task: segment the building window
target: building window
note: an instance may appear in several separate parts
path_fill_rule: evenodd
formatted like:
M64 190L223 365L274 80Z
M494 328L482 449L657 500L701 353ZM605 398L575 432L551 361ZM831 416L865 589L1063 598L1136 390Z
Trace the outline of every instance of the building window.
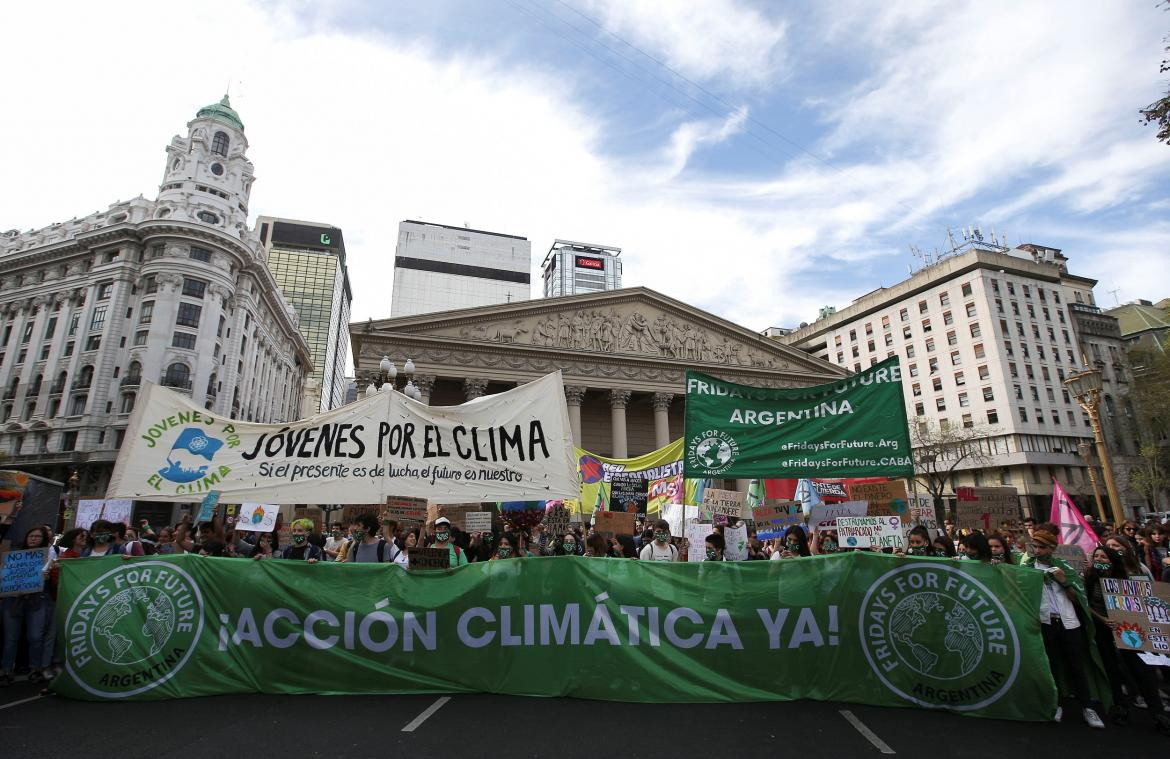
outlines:
M21 344L27 344L31 339L33 333L34 325L31 320L26 324L24 332L22 337Z
M107 310L107 306L102 305L95 308L92 314L90 328L91 331L101 330L103 328Z
M959 371L954 374L954 379L956 386L965 386L965 376L963 371Z
M921 322L923 332L926 333L932 331L930 319L926 319Z
M934 374L938 372L938 358L930 358L928 361L930 373Z
M881 317L881 324L883 329L888 329L890 326L890 317L887 315Z
M985 349L983 343L978 343L974 345L974 354L977 359L985 358Z
M101 335L92 335L87 338L84 349L86 351L93 351L99 349L101 344Z
M1017 302L1013 301L1011 305L1012 305L1012 311L1014 316L1019 317L1021 313Z
M1045 419L1043 415L1043 410L1037 407L1034 411L1036 419L1036 423L1040 425L1045 425Z
M971 414L962 414L962 428L974 428L974 423Z
M967 303L965 308L967 317L973 318L977 315L977 311L975 303Z
M953 324L953 317L951 311L946 311L943 315L944 325L948 326Z
M909 314L908 309L903 308L899 311L899 315L900 321L905 322L909 322Z
M933 338L928 338L926 341L925 346L928 353L935 351L935 343Z
M964 283L961 287L961 293L963 297L968 297L972 295L972 285L969 283Z
M866 335L870 335L874 332L873 331L872 323L867 323L863 326L865 326L865 331Z
M1010 376L1014 378L1019 376L1018 371L1017 365L1013 362L1009 362L1009 370Z
M82 394L73 397L71 402L70 411L70 416L79 416L84 414L88 398L86 395Z
M108 282L100 283L97 290L97 300L104 300L109 299L112 291L112 283Z
M1024 407L1018 407L1018 413L1020 418L1022 422L1027 422L1028 418L1026 410Z
M151 275L145 278L144 289L144 293L149 294L156 293L158 288L156 276Z
M968 394L965 392L963 392L958 394L959 407L969 407L970 404Z
M212 153L226 157L229 145L229 139L226 133L222 131L217 131L213 137L212 148Z
M202 307L194 304L180 302L176 322L178 326L198 328L201 314Z
M961 355L959 351L953 351L950 355L952 365L961 365Z
M203 248L193 246L190 249L189 258L203 262L210 262L211 258L211 251Z
M875 343L872 339L867 342L867 348L868 352L872 353L876 350Z
M17 358L15 363L18 365L24 363L26 359L27 355L27 349L21 349L18 353Z
M146 345L148 335L148 331L136 331L133 342L133 346L142 346Z
M63 434L62 439L62 451L74 451L76 447L78 435L78 431L68 431Z
M51 317L47 323L44 338L46 341L54 337L57 321L57 317Z
M1013 385L1015 398L1018 400L1023 400L1022 386L1018 384Z
M920 402L914 404L915 413L917 417L923 417L925 414L924 408L924 404Z
M190 333L180 332L175 332L173 336L172 346L177 348L190 349L194 350L196 343L196 335Z
M169 387L190 388L190 370L187 365L180 362L177 362L170 365L167 369L162 379L162 384Z
M884 336L884 343L887 348L893 346L894 340L893 335L887 332Z
M983 400L989 402L994 401L994 393L992 387L989 386L982 388Z
M1004 313L1003 302L1001 298L995 298L996 312L1002 314Z
M918 306L920 313L924 313L928 310L928 306L927 301L923 300L924 301L919 301Z
M121 399L120 413L124 414L128 414L132 412L136 399L136 393L126 393Z
M68 357L72 355L74 350L74 342L70 341L65 344L62 354L63 357Z
M184 277L182 291L182 295L195 298L202 299L205 294L207 283L203 281Z
M912 394L914 397L918 397L922 395L921 387L920 383L912 383Z
M859 347L855 345L851 349L851 353L853 358L859 358ZM246 338L242 338L245 342L245 343L242 347L242 352L246 348Z
M919 370L917 364L910 364L909 369L909 376L914 377L919 376Z
M149 324L152 320L154 301L146 301L141 304L140 308L139 323L142 324Z
M903 328L903 337L906 341L912 339L912 333L911 328L908 326Z
M48 359L49 355L51 346L50 344L46 344L42 346L40 355L39 360L44 361Z
M844 355L842 351L838 351L836 354L836 360L839 365L843 363L844 359ZM217 343L216 348L216 354L218 358L218 355L220 346Z
M997 424L999 420L997 411L993 409L987 410L987 420L989 424Z
M941 397L936 399L936 407L937 411L942 412L946 410L946 406L945 399Z
M1041 375L1043 380L1047 382L1051 380L1049 369L1047 366L1041 366ZM1044 357L1043 353L1042 349L1038 349L1040 353L1040 358L1043 359Z
M958 341L956 332L953 330L947 332L947 343L950 347L956 345Z
M857 335L856 330L849 330L849 340L855 342L857 339ZM246 322L246 327L248 326Z
M942 391L942 382L941 377L934 377L932 380L932 387L935 392L939 392Z
M834 336L834 345L838 347L842 346L842 338L839 334ZM217 336L221 336L222 334L223 321L225 321L221 315L220 320L220 328L218 332L217 331Z
M940 306L944 307L948 306L950 302L949 297L949 293L944 292L939 295Z

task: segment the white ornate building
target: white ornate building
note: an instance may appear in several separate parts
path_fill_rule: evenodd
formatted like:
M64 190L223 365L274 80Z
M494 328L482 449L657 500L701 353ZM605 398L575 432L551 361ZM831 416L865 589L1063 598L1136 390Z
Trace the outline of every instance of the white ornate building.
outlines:
M2 464L62 480L78 469L83 495L102 495L142 381L156 382L185 393L215 413L257 422L285 421L299 417L304 378L311 367L310 354L293 312L263 260L258 238L247 226L248 200L254 176L243 125L227 98L199 110L185 137L175 136L167 147L166 165L157 200L140 197L110 206L108 210L24 233L14 230L0 234L0 447Z

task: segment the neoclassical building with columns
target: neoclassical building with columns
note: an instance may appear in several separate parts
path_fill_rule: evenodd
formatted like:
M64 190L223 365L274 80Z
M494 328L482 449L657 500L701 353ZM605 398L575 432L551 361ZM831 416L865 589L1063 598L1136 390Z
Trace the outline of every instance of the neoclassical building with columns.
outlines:
M689 367L741 384L763 387L801 387L829 382L848 375L848 371L655 291L640 287L605 292L561 297L354 323L350 327L359 392L372 381L381 383L380 361L388 356L399 372L409 358L415 368L412 380L426 403L452 406L480 396L507 390L559 369L563 374L570 420L576 445L605 457L638 456L665 445L682 434L685 372Z

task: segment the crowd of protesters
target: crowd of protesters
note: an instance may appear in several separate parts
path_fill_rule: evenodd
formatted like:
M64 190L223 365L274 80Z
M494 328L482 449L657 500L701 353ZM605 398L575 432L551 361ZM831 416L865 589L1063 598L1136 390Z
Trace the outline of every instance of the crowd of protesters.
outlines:
M541 526L467 533L442 516L420 528L365 512L320 533L309 519L293 520L283 546L280 533L232 530L217 519L194 526L188 517L178 524L155 529L143 519L136 528L100 519L85 529L73 529L56 536L48 524L32 528L17 548L47 548L44 592L2 599L3 650L0 659L0 686L12 682L19 658L32 682L46 681L61 672L53 618L61 561L95 557L165 555L193 553L205 556L316 562L390 563L408 569L411 548L447 549L452 568L476 562L551 556L575 556L673 562L691 560L689 553L699 551L702 561L726 561L725 527L713 526L700 547L673 536L667 520L639 521L634 536L604 534L580 523L554 535ZM1055 678L1075 700L1087 725L1104 728L1102 699L1113 703L1106 716L1115 724L1129 723L1136 709L1147 711L1159 731L1170 736L1170 720L1165 693L1167 667L1151 667L1134 651L1118 651L1099 581L1104 578L1170 581L1170 559L1167 542L1170 526L1154 521L1141 525L1129 520L1116 529L1110 524L1092 523L1098 543L1083 567L1074 567L1053 554L1060 541L1058 526L1025 519L1019 531L1003 525L999 531L957 530L950 520L936 534L921 525L908 531L904 548L882 550L905 556L1023 565L1046 573L1039 613L1045 649ZM807 531L803 525L792 525L777 538L762 541L754 530L747 530L746 560L781 560L857 550L840 546L835 530ZM1090 674L1097 660L1108 681L1109 693L1094 693Z

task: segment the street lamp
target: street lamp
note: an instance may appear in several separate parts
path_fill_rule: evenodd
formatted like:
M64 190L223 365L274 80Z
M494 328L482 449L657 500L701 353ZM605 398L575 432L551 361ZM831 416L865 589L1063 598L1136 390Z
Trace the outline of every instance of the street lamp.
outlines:
M1121 502L1114 479L1109 453L1106 446L1100 422L1099 414L1102 386L1102 374L1100 370L1093 368L1071 375L1064 382L1089 417L1095 440L1098 457L1100 459L1115 525L1119 527L1124 521Z
M378 366L379 370L377 374L371 377L365 392L366 397L372 397L379 391L388 391L397 387L397 379L399 372L393 361L389 357L384 355ZM413 400L421 400L421 390L411 381L416 367L411 359L407 358L403 366L402 372L405 382L401 392Z
M1093 444L1087 441L1083 441L1078 444L1078 451L1082 459L1086 462L1088 475L1090 480L1096 504L1098 513L1103 517L1105 513L1099 486L1096 474L1096 468L1093 458Z

